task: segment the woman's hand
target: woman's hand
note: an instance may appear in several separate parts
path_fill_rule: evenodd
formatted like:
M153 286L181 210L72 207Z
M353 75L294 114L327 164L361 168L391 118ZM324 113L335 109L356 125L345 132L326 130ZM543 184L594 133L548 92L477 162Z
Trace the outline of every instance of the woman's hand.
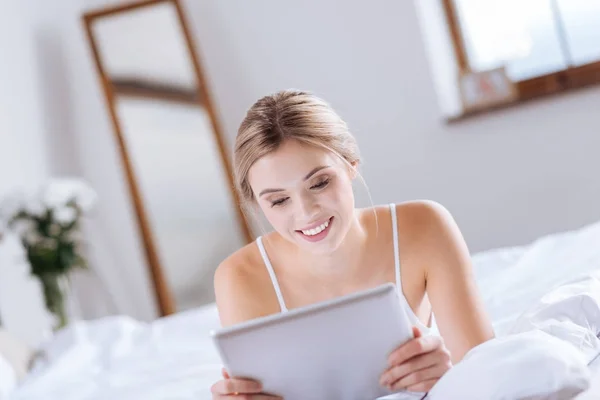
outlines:
M262 393L262 387L260 383L252 380L231 378L224 368L222 372L223 379L217 382L212 386L211 390L214 400L221 399L234 399L263 400L272 400L283 399L280 397L268 395Z
M382 375L379 383L391 390L396 391L403 389L410 391L421 392L428 392L437 382L452 366L450 355L449 351L445 347L441 338L436 336L429 336L423 337L420 331L417 327L413 327L414 338L408 342L399 347L391 353L388 359L389 367Z

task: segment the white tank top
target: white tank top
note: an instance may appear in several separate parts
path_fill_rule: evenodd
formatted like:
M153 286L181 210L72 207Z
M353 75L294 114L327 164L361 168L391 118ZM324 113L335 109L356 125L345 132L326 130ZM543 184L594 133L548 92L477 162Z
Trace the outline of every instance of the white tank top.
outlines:
M431 316L431 327L428 327L420 321L410 306L403 293L401 279L399 251L398 238L398 232L396 212L396 208L395 204L390 204L391 217L392 221L394 250L395 270L396 285L401 303L403 307L406 311L411 323L418 327L424 335L438 333L434 315ZM256 241L261 255L270 277L280 306L281 312L286 312L288 311L275 273L262 241L262 236L259 236Z

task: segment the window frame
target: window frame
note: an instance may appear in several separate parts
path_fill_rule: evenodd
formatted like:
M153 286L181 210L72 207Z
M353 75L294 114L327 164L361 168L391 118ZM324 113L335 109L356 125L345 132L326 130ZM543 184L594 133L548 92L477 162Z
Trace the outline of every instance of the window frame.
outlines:
M600 83L600 60L578 66L570 66L565 69L527 79L515 81L517 92L517 99L507 104L496 106L480 111L464 111L460 116L452 118L451 120L461 119L472 114L477 114L495 109L513 106L525 102L592 86ZM441 0L450 34L459 74L467 73L472 71L470 65L456 7L454 0Z

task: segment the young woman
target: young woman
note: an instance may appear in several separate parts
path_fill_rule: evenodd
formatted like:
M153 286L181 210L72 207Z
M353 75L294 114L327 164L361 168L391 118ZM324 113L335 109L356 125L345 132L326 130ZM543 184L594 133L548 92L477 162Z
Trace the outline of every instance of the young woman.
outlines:
M218 267L214 279L217 304L222 325L229 325L302 306L391 282L396 284L404 307L412 321L416 338L398 348L390 355L388 368L382 375L379 383L393 390L427 391L473 347L493 337L492 327L479 299L472 273L469 253L458 227L446 209L433 201L413 201L364 209L355 208L352 185L357 176L360 159L357 144L344 122L327 103L307 92L288 90L264 97L253 105L241 125L236 139L234 165L237 188L243 201L252 208L259 208L275 230L234 253ZM260 382L232 378L223 370L223 378L212 386L213 399L226 399L239 394L251 399L274 399L261 393ZM386 176L389 185L400 184L393 176Z

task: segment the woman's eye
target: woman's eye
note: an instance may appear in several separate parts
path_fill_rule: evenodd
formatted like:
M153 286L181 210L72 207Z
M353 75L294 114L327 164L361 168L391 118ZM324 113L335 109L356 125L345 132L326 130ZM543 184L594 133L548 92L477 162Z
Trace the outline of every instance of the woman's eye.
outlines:
M327 186L329 182L329 179L324 179L326 180L321 181L318 183L312 186L311 185L311 189L319 189L323 188Z
M286 202L289 198L285 197L287 198L283 198L275 200L271 202L271 207L273 207L281 205Z

